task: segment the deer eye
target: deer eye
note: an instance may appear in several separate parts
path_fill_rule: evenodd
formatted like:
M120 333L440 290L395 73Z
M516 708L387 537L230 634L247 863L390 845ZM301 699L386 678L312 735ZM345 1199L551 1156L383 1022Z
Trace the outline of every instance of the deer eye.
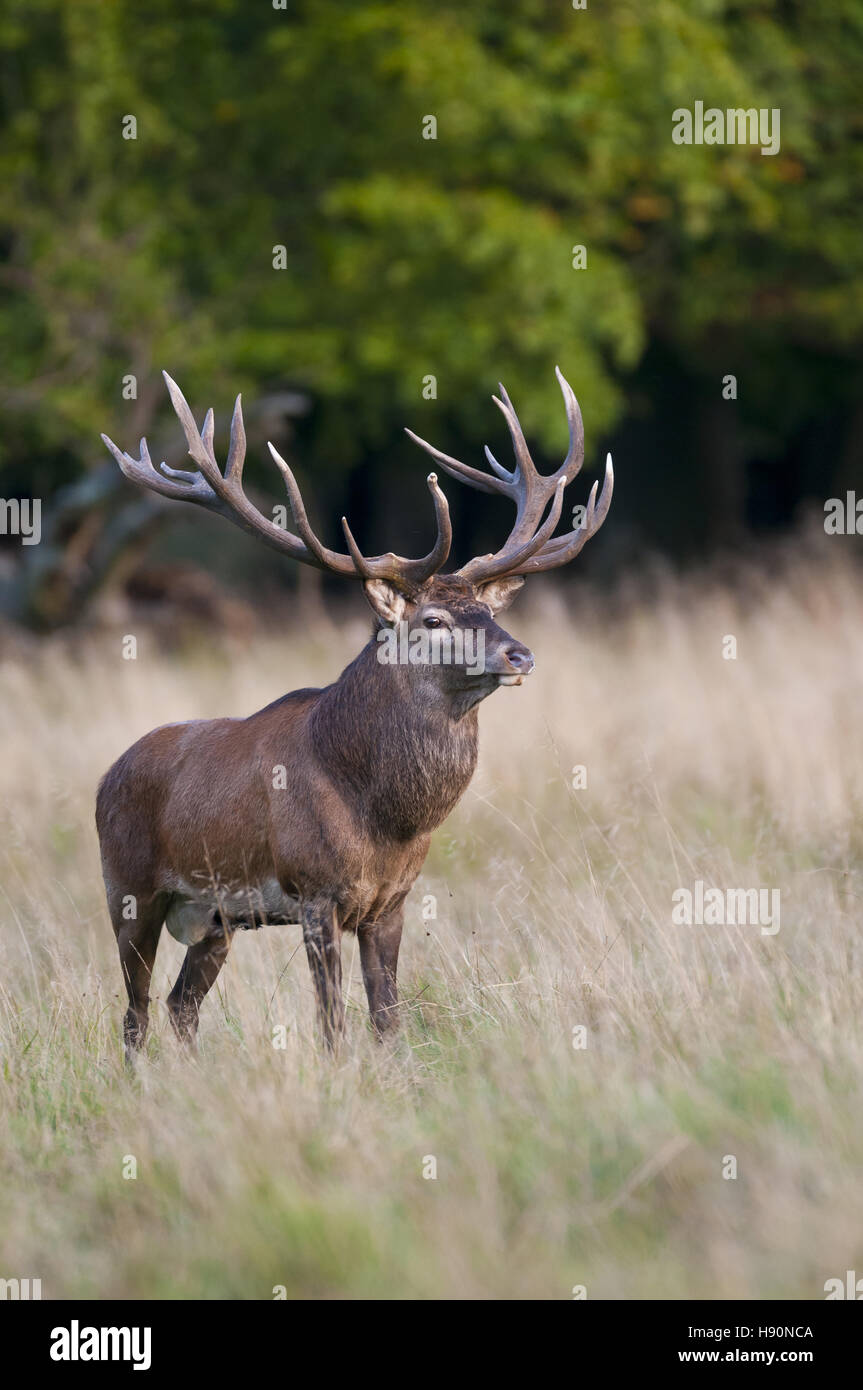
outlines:
M439 617L430 616L424 619L424 626L428 628L438 628L444 625L442 621Z

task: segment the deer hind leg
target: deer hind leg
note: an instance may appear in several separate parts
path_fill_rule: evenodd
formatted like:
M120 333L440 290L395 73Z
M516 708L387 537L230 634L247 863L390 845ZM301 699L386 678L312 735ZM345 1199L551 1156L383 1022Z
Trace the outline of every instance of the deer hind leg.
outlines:
M309 964L316 990L319 1023L324 1042L330 1050L335 1050L344 1031L344 1011L341 982L341 928L337 918L336 907L332 900L313 899L304 903L302 909L303 935Z
M172 1023L179 1038L184 1042L193 1043L198 1029L200 1005L215 981L230 949L232 934L229 928L220 926L199 942L189 947L176 982L167 1002Z
M131 1061L134 1054L143 1046L147 1034L150 985L158 943L164 920L167 897L161 894L155 896L145 905L140 902L136 905L137 916L127 921L123 914L129 902L129 897L109 893L109 907L118 945L122 972L126 986L129 1006L124 1021L124 1041L127 1061Z
M373 923L361 926L358 931L361 964L372 1024L379 1039L398 1029L397 966L403 926L403 905Z

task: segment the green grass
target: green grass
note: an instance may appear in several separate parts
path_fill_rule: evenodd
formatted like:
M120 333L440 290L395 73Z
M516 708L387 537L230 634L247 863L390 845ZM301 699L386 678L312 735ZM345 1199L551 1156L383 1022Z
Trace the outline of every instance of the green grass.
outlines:
M242 934L203 1012L199 1054L183 1055L168 1029L163 1006L183 953L165 934L157 958L151 1040L134 1077L124 1071L119 1031L125 1001L99 877L92 809L96 781L112 758L148 727L177 718L252 711L287 687L331 679L363 638L355 625L325 645L297 635L260 636L246 653L225 648L122 662L116 632L92 632L72 655L61 642L9 657L0 670L2 857L0 861L0 1277L42 1278L44 1297L233 1298L318 1297L567 1299L578 1284L593 1298L822 1298L825 1280L863 1267L863 982L861 837L863 600L851 574L823 562L749 604L709 585L611 620L569 618L547 591L544 610L514 610L507 625L538 652L538 672L522 690L498 692L482 711L483 755L475 784L436 840L409 905L400 976L404 1029L392 1047L371 1041L353 938L344 941L349 1000L347 1042L336 1061L320 1055L314 1040L313 996L297 928ZM782 929L770 938L755 926L675 927L670 894L698 878L718 887L779 887ZM738 662L721 660L721 639L738 636ZM572 790L570 768L587 765L588 788ZM288 1025L287 1048L272 1048L273 1025ZM436 917L423 919L423 896L435 896ZM727 1155L737 1159L737 1179L722 1178ZM576 1026L587 1027L587 1047L572 1047ZM123 1179L127 1155L137 1160L137 1178ZM428 1156L437 1160L437 1178L422 1177Z

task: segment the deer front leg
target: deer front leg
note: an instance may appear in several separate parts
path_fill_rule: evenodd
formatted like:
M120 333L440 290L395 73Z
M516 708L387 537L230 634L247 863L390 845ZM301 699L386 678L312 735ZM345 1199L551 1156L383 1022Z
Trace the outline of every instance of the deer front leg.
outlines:
M361 964L372 1024L379 1039L398 1029L397 970L398 958L403 926L403 903L375 923L362 926L358 929Z
M309 965L316 989L319 1021L323 1039L329 1050L335 1050L344 1030L344 1011L341 982L341 928L337 919L336 906L330 899L314 899L302 904L303 934Z
M189 1044L194 1043L198 1027L200 1005L217 977L228 954L231 944L231 932L221 928L189 948L176 982L167 1002L170 1018L178 1037Z

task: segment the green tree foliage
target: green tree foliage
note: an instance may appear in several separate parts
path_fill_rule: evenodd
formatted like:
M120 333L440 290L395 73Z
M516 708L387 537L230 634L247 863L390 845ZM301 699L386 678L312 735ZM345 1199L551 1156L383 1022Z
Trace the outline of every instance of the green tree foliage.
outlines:
M670 398L716 399L723 372L737 373L747 446L778 453L828 404L850 422L859 397L863 283L858 77L863 57L863 0L837 0L826 9L789 0L620 0L613 6L411 0L299 0L283 8L238 0L7 0L0 22L0 249L0 347L2 351L0 473L5 491L52 491L100 462L100 428L131 445L166 406L158 368L168 367L201 413L212 402L224 423L233 392L303 386L318 404L301 438L300 470L322 512L344 500L349 476L373 467L357 490L369 545L393 544L391 527L403 505L421 533L419 481L378 517L396 475L422 480L423 466L399 434L404 424L464 455L500 432L487 398L502 377L540 454L563 448L566 429L551 366L559 361L582 401L593 467L599 439L635 411L632 385L652 351L660 353ZM675 146L671 111L694 104L781 110L781 151L770 158L756 146ZM682 452L693 475L740 467L740 448L700 453L694 428ZM121 378L138 377L138 400L121 399ZM422 398L423 377L436 377L437 399ZM587 269L572 268L575 245L586 247ZM273 247L286 247L286 269L273 269ZM137 139L122 138L126 116L136 119Z

